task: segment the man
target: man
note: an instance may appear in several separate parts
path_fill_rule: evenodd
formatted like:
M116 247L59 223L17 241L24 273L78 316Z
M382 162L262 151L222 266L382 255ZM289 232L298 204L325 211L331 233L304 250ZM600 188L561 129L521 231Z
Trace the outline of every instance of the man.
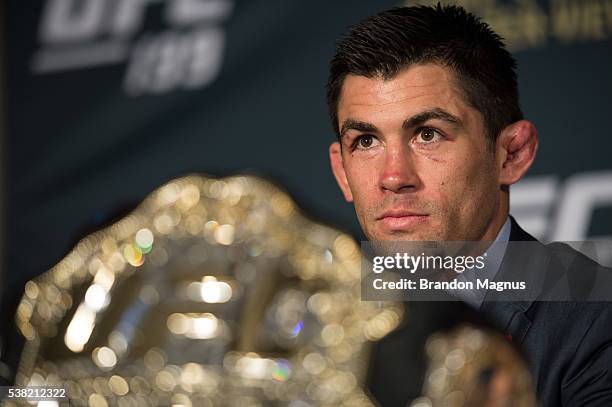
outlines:
M346 200L353 203L362 228L370 241L493 241L504 245L509 241L533 241L535 257L515 254L504 246L498 266L487 271L493 279L517 269L533 269L526 278L556 282L575 281L575 270L597 276L604 270L565 246L543 246L523 231L509 215L509 187L521 179L533 162L538 144L537 130L531 122L524 120L519 104L514 60L504 47L502 40L485 24L459 7L400 7L383 12L356 25L340 42L331 64L328 85L328 106L338 140L329 147L333 173ZM480 297L467 301L500 328L512 342L524 350L540 401L547 406L612 405L612 307L608 303L523 301L517 302L489 302ZM381 345L376 352L383 360L374 361L373 393L385 404L405 404L415 394L402 388L402 374L389 368L385 373L383 364L400 354L402 334L388 340L388 351ZM416 316L411 326L424 321Z

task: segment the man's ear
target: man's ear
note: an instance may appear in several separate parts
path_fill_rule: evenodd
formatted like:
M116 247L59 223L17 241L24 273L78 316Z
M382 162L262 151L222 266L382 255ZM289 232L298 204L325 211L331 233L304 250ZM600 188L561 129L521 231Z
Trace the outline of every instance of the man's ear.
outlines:
M510 125L503 129L497 141L497 151L500 168L500 185L510 185L519 181L529 169L535 158L538 145L538 135L537 130L531 122L524 120L520 120Z
M343 162L341 147L340 142L335 142L330 145L329 151L330 161L333 173L340 188L347 202L353 202L353 196L349 186L344 167Z

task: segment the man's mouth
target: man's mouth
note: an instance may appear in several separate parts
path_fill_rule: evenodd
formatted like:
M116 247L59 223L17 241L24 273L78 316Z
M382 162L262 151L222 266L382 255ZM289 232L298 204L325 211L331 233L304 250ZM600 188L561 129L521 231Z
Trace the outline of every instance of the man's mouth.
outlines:
M377 219L386 229L393 230L409 230L426 221L429 215L412 211L400 209L388 210L381 214Z

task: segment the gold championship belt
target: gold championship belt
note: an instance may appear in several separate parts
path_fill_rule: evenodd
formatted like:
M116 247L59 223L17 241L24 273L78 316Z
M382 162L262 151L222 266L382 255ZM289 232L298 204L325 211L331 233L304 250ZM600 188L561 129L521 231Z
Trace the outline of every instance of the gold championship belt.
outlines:
M537 406L535 395L533 390L531 376L518 352L499 334L467 324L461 324L449 332L432 334L426 343L426 352L428 360L428 367L425 377L423 393L424 397L414 400L409 407L533 407Z
M151 194L133 213L106 229L86 237L54 268L28 283L17 313L17 324L26 341L16 379L16 386L58 386L66 389L71 406L230 406L289 405L298 407L316 405L373 405L363 390L370 344L398 326L403 310L397 304L360 301L360 249L350 236L304 218L288 195L264 180L242 176L219 179L191 175L168 183Z
M84 239L54 268L26 284L25 293L17 311L16 324L26 340L14 385L60 387L66 390L70 406L338 406L373 406L364 387L371 344L399 326L404 308L398 303L361 301L361 251L351 236L305 218L288 195L268 182L248 175L217 179L194 175L174 180L152 193L134 212L111 226ZM491 385L477 386L483 371L509 372L512 388L531 394L528 375L524 382L517 378L527 374L519 357L504 339L473 327L456 333L433 335L427 347L430 362L422 395L412 406L462 406L491 394ZM464 355L462 364L457 363L458 354Z

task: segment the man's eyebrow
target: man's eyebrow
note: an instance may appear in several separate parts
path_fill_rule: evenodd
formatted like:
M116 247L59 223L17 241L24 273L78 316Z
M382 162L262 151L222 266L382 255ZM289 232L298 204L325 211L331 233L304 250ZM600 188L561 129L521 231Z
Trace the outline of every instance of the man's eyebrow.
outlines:
M423 124L429 120L436 119L444 121L457 126L462 126L463 124L460 118L440 108L432 108L434 109L429 109L415 115L405 120L402 126L405 129L413 128ZM374 133L379 131L376 126L370 123L348 118L344 121L341 128L340 133L341 138L350 130L354 130L363 132Z
M352 119L349 118L344 121L341 128L340 133L341 138L350 130L355 130L363 132L368 132L372 133L374 132L378 132L378 128L370 123Z
M422 112L415 115L404 121L402 127L405 129L413 128L419 126L432 119L436 119L441 120L447 122L456 126L462 126L463 124L460 118L440 108L434 108Z

